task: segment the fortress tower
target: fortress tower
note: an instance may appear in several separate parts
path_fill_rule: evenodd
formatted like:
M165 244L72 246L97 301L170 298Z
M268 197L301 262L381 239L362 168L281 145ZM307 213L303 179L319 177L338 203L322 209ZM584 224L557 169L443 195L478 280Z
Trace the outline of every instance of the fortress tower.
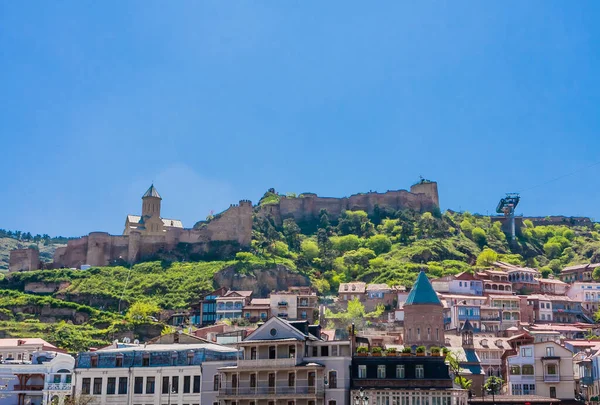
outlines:
M122 235L129 235L133 231L138 231L142 236L163 235L167 228L184 228L180 220L161 218L161 204L162 198L152 183L142 197L142 215L128 215L126 219L125 229Z

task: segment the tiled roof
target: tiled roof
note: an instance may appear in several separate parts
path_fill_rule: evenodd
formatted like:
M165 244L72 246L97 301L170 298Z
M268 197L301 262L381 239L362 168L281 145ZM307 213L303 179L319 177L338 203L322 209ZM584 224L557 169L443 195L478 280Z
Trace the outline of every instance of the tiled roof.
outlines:
M567 285L567 284L557 279L550 279L536 278L537 281L541 283L549 283L556 284Z
M390 290L390 286L384 283L382 284L368 284L366 287L366 291L381 291Z
M25 345L40 345L44 348L57 349L57 347L40 338L24 338L20 339L16 338L2 338L0 341L0 347L16 347L20 346ZM19 342L22 342L21 345L19 345Z
M366 283L364 282L352 282L348 283L341 283L338 290L339 293L365 293L366 289Z
M412 305L420 305L427 304L442 305L440 300L437 294L434 290L430 282L424 272L421 271L410 292L403 306Z
M149 187L149 188L144 194L142 198L151 197L161 198L161 197L156 189L153 184Z
M270 299L268 298L252 298L250 304L253 305L270 305Z

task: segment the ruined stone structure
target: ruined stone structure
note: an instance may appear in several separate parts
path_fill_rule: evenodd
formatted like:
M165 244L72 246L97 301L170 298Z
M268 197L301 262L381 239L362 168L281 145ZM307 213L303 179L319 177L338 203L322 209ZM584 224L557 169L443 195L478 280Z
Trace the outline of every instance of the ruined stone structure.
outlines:
M318 217L322 209L326 209L330 219L336 219L346 210L362 210L372 215L375 207L394 210L411 209L422 212L430 211L439 207L439 196L436 182L424 180L410 187L410 191L404 190L388 191L384 193L376 193L376 192L356 194L349 197L339 198L319 197L315 194L307 193L291 198L282 196L278 204L268 204L260 207L259 214L272 216L276 224L281 224L285 218L294 218L297 222L310 221Z
M9 267L9 272L16 272L23 271L38 270L40 267L39 250L32 248L26 248L24 249L15 249L10 252Z
M58 248L55 253L53 267L79 267L84 264L99 266L128 262L133 263L153 258L172 258L176 260L185 259L208 252L217 242L236 250L250 245L252 230L252 203L247 200L240 201L239 205L232 205L225 211L217 215L210 220L197 223L194 229L185 229L178 220L160 218L160 203L162 199L153 185L142 198L142 216L137 217L131 215L127 217L124 235L113 235L103 232L93 232L86 236L68 241L67 247Z

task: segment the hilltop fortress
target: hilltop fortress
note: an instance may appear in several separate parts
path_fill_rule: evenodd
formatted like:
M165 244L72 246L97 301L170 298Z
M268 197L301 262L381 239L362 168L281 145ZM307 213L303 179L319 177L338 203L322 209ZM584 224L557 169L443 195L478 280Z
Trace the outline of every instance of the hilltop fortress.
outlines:
M315 220L322 209L327 210L329 217L335 220L346 210L364 210L371 215L376 207L393 210L410 209L423 212L439 208L437 182L423 180L406 190L388 191L384 193L364 193L342 198L319 197L310 193L295 197L282 196L278 202L254 207L249 200L243 200L211 218L196 223L192 229L184 228L180 220L161 218L162 198L153 184L142 197L142 215L127 215L123 235L111 235L105 232L94 232L80 238L69 240L67 246L56 249L51 268L78 268L83 265L100 266L131 263L157 259L178 260L197 260L208 256L212 258L225 257L250 246L252 235L253 214L272 217L276 225L281 225L284 219L293 218L298 222ZM37 250L29 248L11 251L9 268L10 272L41 269Z

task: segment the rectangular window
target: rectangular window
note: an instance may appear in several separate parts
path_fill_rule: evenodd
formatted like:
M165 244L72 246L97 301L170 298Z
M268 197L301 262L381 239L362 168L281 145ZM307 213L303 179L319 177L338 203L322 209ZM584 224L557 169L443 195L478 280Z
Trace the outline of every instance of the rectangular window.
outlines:
M213 379L213 391L219 391L219 375L215 375Z
M190 393L191 387L191 376L184 376L183 383L183 393Z
M154 394L155 392L155 377L147 377L146 382L146 394Z
M107 389L106 394L109 395L114 395L116 391L116 378L114 377L109 377L107 380Z
M556 398L556 387L550 387L549 391L550 393L550 397L552 398Z
M275 346L269 346L269 359L276 359L276 350Z
M126 377L119 377L118 384L118 394L123 395L123 394L127 394L128 378Z
M415 377L420 379L424 378L424 366L422 365L416 365L415 372Z
M171 393L178 393L179 391L179 377L177 376L173 376L172 379L172 389Z
M384 365L378 365L377 372L377 378L384 379L386 378L386 366Z
M143 377L135 377L134 380L134 394L142 394L143 392Z
M123 365L123 357L119 356L117 358L116 356L115 363L115 367L122 367Z
M252 347L250 351L250 359L252 360L256 360L257 358L257 349L256 347Z
M421 337L420 328L417 328L417 340L421 340Z
M427 341L430 341L431 339L431 329L429 328L427 328Z
M332 346L332 355L333 357L337 357L338 355L338 346Z
M83 378L82 381L82 394L85 395L89 395L91 391L91 379L89 378Z
M97 368L98 366L98 357L95 355L90 358L91 364L91 368Z
M200 380L201 382L200 376L194 376L193 381L193 393L199 393L200 391Z
M142 359L142 366L145 367L149 367L150 365L150 361L149 354L144 354L143 358Z
M547 367L547 375L556 375L557 373L557 368L555 364L549 364Z
M290 372L288 376L288 387L294 387L295 385L295 373L291 372Z
M291 358L295 358L296 356L296 349L295 345L291 345L290 347L289 345L289 357Z
M521 348L521 357L532 357L532 348L528 347L525 347Z
M396 377L397 379L401 379L405 378L405 369L404 365L397 365L396 368Z
M96 395L101 395L102 391L102 378L94 378L93 385L93 394Z
M359 365L358 368L358 378L365 378L367 377L366 366L367 365Z
M321 346L321 356L324 357L328 357L329 355L329 347L327 346Z
M162 394L168 394L169 392L169 378L170 377L166 376L162 378ZM215 377L217 377L216 375Z
M546 347L546 356L550 357L554 356L554 347L550 346L548 347Z

